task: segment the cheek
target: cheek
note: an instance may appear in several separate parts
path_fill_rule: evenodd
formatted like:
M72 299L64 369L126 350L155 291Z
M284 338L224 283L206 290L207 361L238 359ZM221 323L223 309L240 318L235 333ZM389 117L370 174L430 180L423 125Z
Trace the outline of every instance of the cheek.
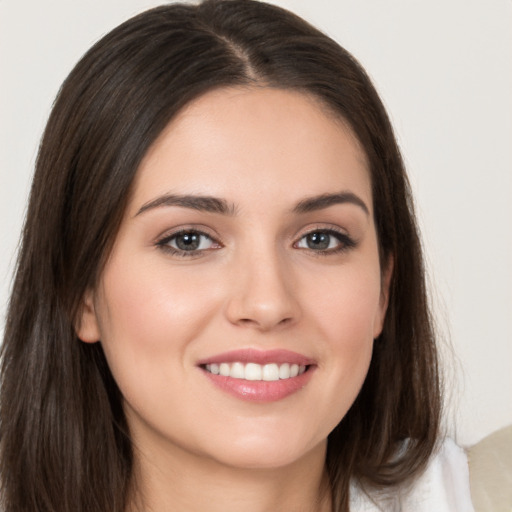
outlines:
M218 302L216 288L211 286L206 287L200 292L204 283L204 276L193 277L185 271L171 273L166 265L145 264L138 260L136 265L129 260L118 258L110 262L105 272L101 290L97 297L96 308L100 326L101 342L110 370L124 398L128 411L144 418L156 426L160 424L174 425L177 420L172 414L162 411L162 404L166 404L165 411L181 410L184 415L193 416L182 399L195 385L190 372L184 371L191 363L190 348L211 318Z
M103 285L96 304L97 315L99 319L102 345L110 368L123 393L129 393L134 385L150 386L151 382L168 384L187 363L188 349L209 322L218 302L215 287L198 288L204 281L200 276L192 277L188 272L176 272L171 275L164 265L133 263L119 258L111 262L104 273Z
M194 331L200 329L203 322L207 322L212 303L216 301L215 289L211 287L200 288L202 280L201 275L193 276L186 272L170 272L158 265L153 264L131 265L129 261L112 265L105 274L102 293L99 299L99 305L101 329L112 340L123 340L123 343L138 343L147 348L159 349L159 344L166 348L171 340L178 343L181 338L185 341L194 335ZM130 272L123 271L129 267Z
M318 333L324 342L319 348L321 365L319 369L327 376L324 386L324 391L319 406L329 411L330 419L328 423L331 429L335 427L346 413L356 398L367 374L372 355L375 323L380 317L380 275L370 267L359 271L332 274L324 283L324 292L311 293L309 306L314 322L312 333Z
M334 346L341 345L348 351L357 351L365 341L373 341L375 325L380 323L381 313L381 282L378 266L368 266L360 268L356 267L339 272L335 271L324 277L323 282L316 278L314 292L310 294L308 310L312 311L325 338L329 340Z
M373 328L377 301L371 296L346 295L341 293L331 302L325 303L323 308L318 314L320 329L326 342L325 349L328 354L322 359L325 363L337 376L337 386L341 385L350 394L356 392L360 387L366 375L372 354L373 344Z

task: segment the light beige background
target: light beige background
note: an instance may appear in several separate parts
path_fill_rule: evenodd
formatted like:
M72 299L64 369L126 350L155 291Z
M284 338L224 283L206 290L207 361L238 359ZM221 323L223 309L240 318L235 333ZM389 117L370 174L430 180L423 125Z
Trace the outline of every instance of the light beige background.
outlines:
M428 2L409 0L274 0L276 4L292 9L324 30L352 52L369 71L391 115L410 172L423 231L437 314L444 338L451 338L456 356L448 355L448 385L452 399L447 422L460 443L472 443L512 420L512 0L432 0ZM55 94L72 66L94 41L128 17L161 2L147 0L0 0L0 329L3 325L13 263L38 142Z

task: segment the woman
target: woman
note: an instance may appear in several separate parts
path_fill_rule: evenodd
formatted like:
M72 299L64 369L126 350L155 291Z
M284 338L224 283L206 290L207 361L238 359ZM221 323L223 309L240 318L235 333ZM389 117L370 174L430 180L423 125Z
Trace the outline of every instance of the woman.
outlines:
M1 478L6 511L273 510L335 511L385 509L442 510L454 503L424 496L439 468L464 467L464 456L450 443L438 451L441 400L435 343L425 292L421 251L405 172L387 115L365 72L349 54L320 32L286 11L258 2L232 0L162 6L131 19L100 40L80 61L64 83L49 120L39 153L2 351L1 430ZM468 496L457 497L456 510L471 510Z

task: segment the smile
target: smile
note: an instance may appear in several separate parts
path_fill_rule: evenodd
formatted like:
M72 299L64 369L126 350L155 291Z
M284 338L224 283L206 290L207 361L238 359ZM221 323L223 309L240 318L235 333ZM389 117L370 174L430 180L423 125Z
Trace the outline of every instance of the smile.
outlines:
M291 363L287 363L277 364L279 363L260 364L251 362L249 363L235 362L231 363L223 362L219 364L215 363L204 365L205 370L211 374L251 381L273 381L284 380L296 377L303 374L306 370L308 366Z
M283 399L300 392L313 377L318 367L318 362L307 356L293 351L280 349L266 350L260 350L252 348L247 348L220 353L195 362L210 383L215 387L238 399L245 401L264 403L273 402Z

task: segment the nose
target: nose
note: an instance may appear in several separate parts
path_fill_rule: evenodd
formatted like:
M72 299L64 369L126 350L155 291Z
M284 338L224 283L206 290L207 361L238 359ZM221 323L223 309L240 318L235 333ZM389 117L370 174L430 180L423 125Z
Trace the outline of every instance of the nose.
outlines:
M296 291L296 283L293 277L290 265L276 254L264 254L260 252L241 259L232 270L230 278L231 282L230 293L226 310L226 316L232 324L256 329L263 332L296 323L302 314Z

